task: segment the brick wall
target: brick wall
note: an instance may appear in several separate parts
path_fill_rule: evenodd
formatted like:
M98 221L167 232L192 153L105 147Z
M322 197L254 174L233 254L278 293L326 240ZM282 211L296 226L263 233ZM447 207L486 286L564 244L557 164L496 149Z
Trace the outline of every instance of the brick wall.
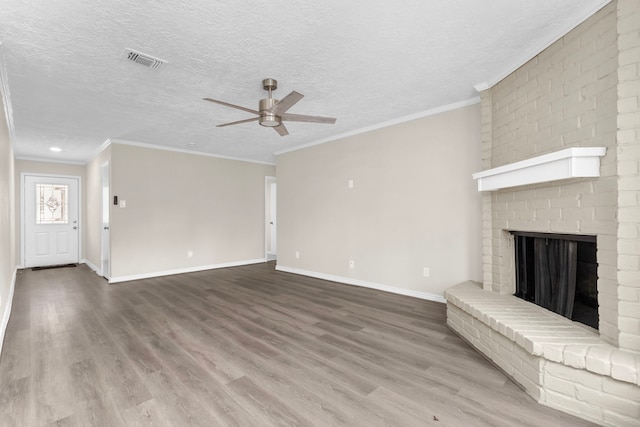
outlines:
M604 425L619 426L640 426L640 0L614 0L597 13L496 85L480 93L482 117L482 166L484 170L572 147L597 146L607 147L607 153L601 160L600 177L573 179L510 188L483 193L483 287L465 283L447 290L447 324L499 366L539 402ZM509 230L597 235L599 334L562 317L510 295L515 291L515 265L514 242Z
M601 336L612 344L640 352L640 277L638 271L640 255L639 147L640 99L638 86L639 38L638 19L639 2L635 0L614 1L493 87L481 93L483 117L483 168L492 168L571 147L588 146L607 146L607 155L601 158L600 178L574 179L495 191L485 196L483 208L484 288L503 293L514 293L515 285L513 240L507 230L596 235L598 248L598 292Z
M640 127L640 0L619 0L617 14L618 49L617 92L618 103L617 128L617 172L618 202L617 217L619 223L617 235L618 239L617 245L618 313L619 347L640 352Z

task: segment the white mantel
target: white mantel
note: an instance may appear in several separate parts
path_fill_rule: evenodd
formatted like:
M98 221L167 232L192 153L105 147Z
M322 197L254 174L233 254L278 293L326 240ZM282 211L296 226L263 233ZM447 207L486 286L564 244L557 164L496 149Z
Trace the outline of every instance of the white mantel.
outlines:
M569 178L590 177L600 177L600 158L606 154L606 147L573 147L487 170L473 174L473 178L478 180L478 191L490 191L523 185L560 180Z

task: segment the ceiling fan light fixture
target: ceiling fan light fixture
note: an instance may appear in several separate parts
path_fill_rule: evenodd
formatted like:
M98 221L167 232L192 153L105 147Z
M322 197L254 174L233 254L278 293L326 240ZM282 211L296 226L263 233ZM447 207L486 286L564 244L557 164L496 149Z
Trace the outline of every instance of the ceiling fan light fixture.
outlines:
M279 117L273 114L269 113L261 113L260 120L259 118L259 123L261 126L270 127L275 127L280 125L281 121Z
M257 123L260 123L260 126L265 126L271 128L278 126L280 126L280 119L276 116L272 118L270 117L260 117L260 121Z

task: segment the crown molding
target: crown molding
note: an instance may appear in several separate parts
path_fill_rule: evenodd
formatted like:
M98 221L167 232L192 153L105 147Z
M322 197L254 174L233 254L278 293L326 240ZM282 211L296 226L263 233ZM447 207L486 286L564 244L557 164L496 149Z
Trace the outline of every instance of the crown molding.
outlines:
M15 160L28 161L43 162L48 163L63 164L81 166L85 166L87 162L80 162L60 160L48 158L27 157L23 156L17 156Z
M228 160L272 166L275 166L275 163L266 162L247 159L220 155L192 150L181 149L173 147L169 147L133 141L120 139L108 139L109 143L108 145L103 144L104 148L110 144L115 144L133 146L152 149L175 152L200 156L210 157Z
M6 120L10 138L13 141L15 137L15 129L13 119L13 113L8 80L5 62L4 47L0 41L0 90L4 107Z
M86 162L88 163L93 159L94 159L108 147L110 146L112 142L111 139L107 138L94 152L90 159Z
M300 145L290 148L274 152L275 156L326 143L365 133L403 123L434 115L453 110L476 104L480 102L480 97L475 97L466 100L438 107L421 112L387 121L374 125L347 132L323 139Z

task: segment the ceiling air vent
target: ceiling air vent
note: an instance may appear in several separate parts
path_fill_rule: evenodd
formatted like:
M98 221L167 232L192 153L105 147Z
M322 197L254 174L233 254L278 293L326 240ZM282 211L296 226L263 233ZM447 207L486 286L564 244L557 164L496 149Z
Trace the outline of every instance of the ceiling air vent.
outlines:
M124 52L124 57L128 60L144 66L154 69L158 69L168 62L167 61L130 49L126 48Z

